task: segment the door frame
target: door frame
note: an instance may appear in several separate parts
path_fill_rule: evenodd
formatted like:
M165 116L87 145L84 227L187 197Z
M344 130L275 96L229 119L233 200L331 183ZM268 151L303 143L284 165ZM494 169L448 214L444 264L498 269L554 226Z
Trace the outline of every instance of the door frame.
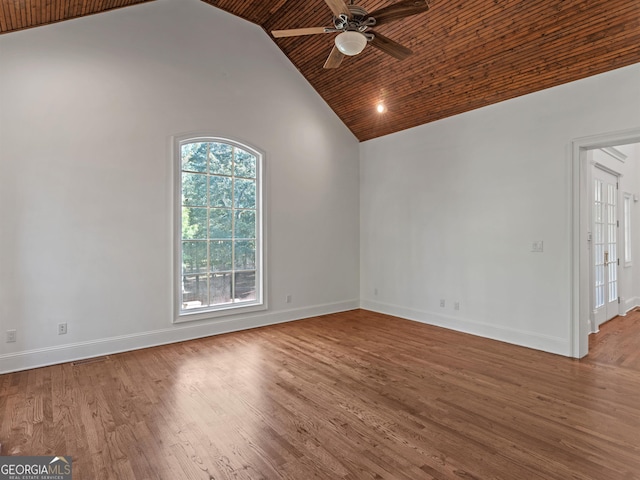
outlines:
M590 228L590 218L591 200L590 187L592 179L591 166L585 153L590 150L632 143L640 143L640 128L634 129L583 137L572 140L571 147L572 190L571 265L571 356L575 358L581 358L588 354L588 338L590 331L591 318L590 283L590 253L588 235Z

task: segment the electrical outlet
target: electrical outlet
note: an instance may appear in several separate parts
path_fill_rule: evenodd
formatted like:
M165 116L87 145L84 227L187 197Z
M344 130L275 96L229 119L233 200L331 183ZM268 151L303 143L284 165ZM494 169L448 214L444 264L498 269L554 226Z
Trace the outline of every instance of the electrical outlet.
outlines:
M445 299L441 299L440 302L440 307L445 307Z
M286 294L286 303L291 303L292 301L292 295L288 294L287 296Z
M59 323L58 326L58 335L62 335L67 334L67 323Z
M374 288L374 296L378 296L378 288Z
M456 301L454 304L454 309L456 310L460 310L460 302Z
M6 333L6 341L7 343L11 343L16 342L17 332L15 329L13 330L7 330Z

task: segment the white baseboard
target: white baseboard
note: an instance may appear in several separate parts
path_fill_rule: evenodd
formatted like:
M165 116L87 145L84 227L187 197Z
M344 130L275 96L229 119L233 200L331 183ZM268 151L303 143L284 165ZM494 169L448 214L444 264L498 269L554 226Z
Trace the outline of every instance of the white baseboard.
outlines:
M632 297L628 299L625 299L624 305L624 309L625 313L627 313L637 307L640 306L640 297Z
M571 344L570 339L558 338L501 326L497 326L462 318L449 316L425 311L407 308L401 306L367 300L363 300L359 306L363 309L369 310L423 323L509 343L564 356L571 356Z
M0 374L46 366L99 356L112 354L200 338L297 320L322 315L358 309L359 301L355 299L341 302L280 311L246 315L237 315L203 324L177 324L169 328L128 335L118 336L77 343L0 355Z

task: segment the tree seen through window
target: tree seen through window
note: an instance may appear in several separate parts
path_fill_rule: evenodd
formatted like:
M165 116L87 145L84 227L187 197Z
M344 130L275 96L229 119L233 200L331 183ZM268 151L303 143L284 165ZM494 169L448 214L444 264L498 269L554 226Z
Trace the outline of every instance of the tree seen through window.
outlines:
M218 141L192 141L180 145L182 205L181 212L181 283L181 310L185 311L252 301L257 300L256 265L258 231L257 178L258 156L234 145Z

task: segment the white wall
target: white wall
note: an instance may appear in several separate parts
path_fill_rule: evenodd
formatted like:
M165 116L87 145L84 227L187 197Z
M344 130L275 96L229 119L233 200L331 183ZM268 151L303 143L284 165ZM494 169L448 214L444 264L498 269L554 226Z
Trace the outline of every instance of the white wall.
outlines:
M640 201L633 201L631 205L632 223L632 227L631 231L633 247L632 248L632 263L633 267L632 272L632 294L636 297L630 296L627 300L626 305L627 309L638 306L640 306ZM635 143L629 150L629 159L635 163L636 169L636 189L629 192L633 194L640 200L640 143Z
M640 202L636 201L632 201L631 206L631 217L632 263L631 267L625 268L625 280L626 284L631 286L625 292L625 309L628 310L640 306ZM623 192L628 192L640 199L640 143L618 147L628 156L627 163L631 163L635 166L634 181L636 182L625 183L623 187Z
M53 25L0 36L0 333L0 372L101 354L358 307L359 290L358 142L261 29L197 0L160 0L150 3ZM266 153L268 209L268 312L250 316L235 316L215 321L172 325L171 256L171 135L207 131L246 142ZM17 343L4 343L4 330L17 329ZM68 322L68 335L57 336L56 324ZM292 304L285 304L286 294L292 295Z
M572 202L571 139L640 126L640 65L635 65L497 104L361 144L361 303L362 307L565 355L571 355L571 222ZM544 241L544 253L531 253L532 241ZM455 301L460 302L460 310L453 309Z

